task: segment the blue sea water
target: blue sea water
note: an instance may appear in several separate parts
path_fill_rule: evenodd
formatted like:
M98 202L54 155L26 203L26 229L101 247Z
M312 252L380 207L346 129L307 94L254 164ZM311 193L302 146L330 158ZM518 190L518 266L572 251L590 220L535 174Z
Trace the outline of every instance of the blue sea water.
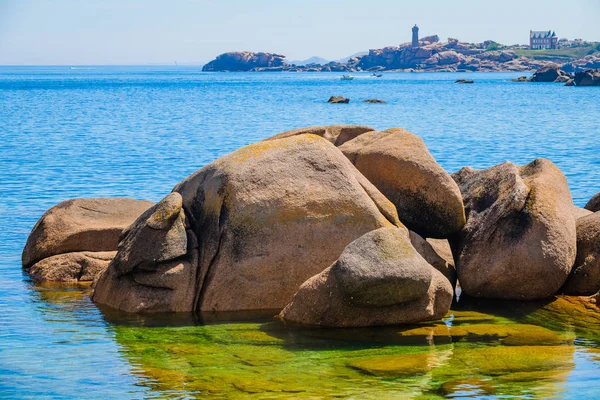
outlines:
M52 299L52 288L33 285L20 270L20 254L30 230L43 212L58 202L75 197L124 196L159 201L178 182L207 163L238 148L283 131L304 126L340 123L369 125L379 129L401 126L420 136L439 163L451 173L466 165L482 169L508 160L521 164L542 156L551 160L566 174L575 203L581 206L600 189L600 89L568 87L557 84L526 84L509 82L520 73L466 73L389 73L380 78L358 73L353 81L341 81L338 73L203 73L192 67L0 67L0 397L45 398L120 398L149 396L152 390L141 384L131 359L124 357L108 322L91 302L84 300ZM326 102L331 94L352 98L349 104L331 105ZM462 78L475 79L474 85L455 85L454 80ZM387 104L366 104L361 101L370 98L384 99ZM586 380L569 383L580 390ZM566 397L573 397L574 393L566 384Z

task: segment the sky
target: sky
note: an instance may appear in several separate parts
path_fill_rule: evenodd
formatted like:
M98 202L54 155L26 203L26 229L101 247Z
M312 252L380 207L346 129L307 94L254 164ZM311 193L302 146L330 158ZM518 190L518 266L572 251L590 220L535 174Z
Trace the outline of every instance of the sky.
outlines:
M469 42L479 42L490 39L506 44L528 44L529 30L553 30L561 37L600 41L600 0L504 0L500 1L446 0L411 1L391 0L366 1L362 0L163 0L0 0L0 65L73 65L186 64L207 62L224 52L240 50L274 52L286 55L289 60L302 60L315 55L332 60L360 52L410 41L412 25L419 24L421 37L437 33L442 40L452 37Z

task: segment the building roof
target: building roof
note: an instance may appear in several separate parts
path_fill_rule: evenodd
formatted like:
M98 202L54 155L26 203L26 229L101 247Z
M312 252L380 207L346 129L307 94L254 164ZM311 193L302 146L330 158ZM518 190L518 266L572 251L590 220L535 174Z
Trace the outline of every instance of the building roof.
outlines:
M556 37L556 36L555 32L551 31L530 31L530 37L533 38L545 38Z

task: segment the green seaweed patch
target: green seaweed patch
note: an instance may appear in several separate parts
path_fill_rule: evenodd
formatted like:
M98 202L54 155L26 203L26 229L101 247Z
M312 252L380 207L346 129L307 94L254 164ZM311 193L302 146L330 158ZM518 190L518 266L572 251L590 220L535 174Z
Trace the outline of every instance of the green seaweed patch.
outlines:
M527 324L518 324L481 324L452 326L442 325L429 326L410 329L398 332L398 335L406 337L425 337L430 338L451 337L454 342L461 341L478 342L501 341L504 345L517 346L533 345L542 346L572 344L574 340L574 336L571 332L558 333L539 326Z
M393 376L398 377L424 374L430 371L435 367L440 365L443 361L443 357L439 357L434 353L419 353L415 354L402 354L385 356L356 360L349 362L348 366L366 374L377 376Z

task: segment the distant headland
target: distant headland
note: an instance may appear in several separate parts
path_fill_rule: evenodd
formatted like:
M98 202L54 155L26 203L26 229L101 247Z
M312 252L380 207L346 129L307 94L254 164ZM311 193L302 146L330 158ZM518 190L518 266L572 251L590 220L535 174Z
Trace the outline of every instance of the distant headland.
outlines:
M554 31L529 31L529 45L506 45L490 40L479 43L469 43L450 38L442 43L437 35L419 38L418 34L419 28L415 25L412 29L412 41L379 49L371 49L367 54L351 57L344 61L333 61L325 63L311 63L300 65L286 61L286 56L276 53L240 51L221 54L204 66L202 71L229 71L274 72L278 71L299 72L350 72L365 71L374 72L381 71L414 72L428 71L437 72L455 72L480 71L484 72L517 71L530 71L539 69L550 63L562 65L564 70L572 72L593 68L600 68L600 42L578 40L559 39Z

